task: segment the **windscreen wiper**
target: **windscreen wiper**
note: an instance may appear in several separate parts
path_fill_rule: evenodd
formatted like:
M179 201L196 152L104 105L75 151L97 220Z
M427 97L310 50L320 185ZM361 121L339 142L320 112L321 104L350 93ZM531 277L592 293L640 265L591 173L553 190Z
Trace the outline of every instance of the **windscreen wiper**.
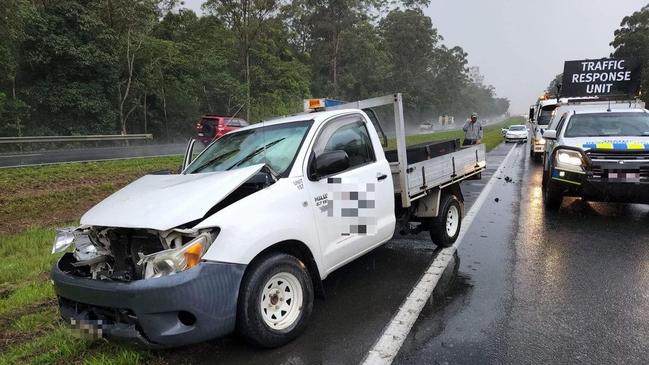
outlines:
M256 149L231 166L225 170L230 170L248 161L261 152L270 147L280 142L286 138L284 137L279 139L278 139Z
M192 172L197 172L201 171L210 165L239 151L238 147L237 149L232 150L221 154L216 156L208 161L204 164L199 167L195 170Z

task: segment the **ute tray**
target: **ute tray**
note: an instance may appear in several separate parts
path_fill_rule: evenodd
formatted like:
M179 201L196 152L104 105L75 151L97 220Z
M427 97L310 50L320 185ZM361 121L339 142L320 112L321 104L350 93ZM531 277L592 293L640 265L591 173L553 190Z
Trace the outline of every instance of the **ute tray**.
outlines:
M429 142L408 146L406 151L408 164L411 164L424 161L433 158L454 152L460 149L460 139L449 139L433 142ZM397 150L389 150L385 152L386 159L390 162L398 162Z

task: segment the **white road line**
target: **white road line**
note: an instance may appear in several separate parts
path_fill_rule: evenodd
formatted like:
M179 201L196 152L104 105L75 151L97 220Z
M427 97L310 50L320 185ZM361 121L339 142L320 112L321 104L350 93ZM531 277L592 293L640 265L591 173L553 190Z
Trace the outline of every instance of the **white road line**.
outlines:
M379 338L363 360L361 364L376 365L389 365L394 360L416 320L433 291L442 274L448 265L475 217L486 200L497 180L496 174L501 171L512 155L517 146L513 146L502 162L464 218L457 240L453 246L442 249L404 301L397 312L388 324Z

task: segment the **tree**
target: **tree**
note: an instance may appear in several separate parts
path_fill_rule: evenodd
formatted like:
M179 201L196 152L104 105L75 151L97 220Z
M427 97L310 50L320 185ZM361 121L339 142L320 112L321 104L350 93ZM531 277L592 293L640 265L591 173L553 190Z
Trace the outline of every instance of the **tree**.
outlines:
M110 51L115 38L113 33L86 2L76 1L61 1L48 3L39 9L37 18L25 25L25 38L21 45L22 53L18 72L22 87L19 93L21 97L30 107L32 111L30 120L25 123L29 134L84 134L105 132L115 119L115 114L111 101L114 94L112 86L117 76L113 67L115 60Z
M436 50L432 70L434 77L433 83L434 87L433 103L436 110L442 114L455 114L463 112L467 112L467 107L472 103L467 100L472 93L467 89L474 85L469 80L467 73L467 54L461 47L457 46L450 48L442 46Z
M560 84L561 86L563 74L561 73L557 75L556 75L554 79L550 82L546 90L546 93L551 97L557 98L558 94Z
M368 24L369 15L384 2L380 1L342 0L298 0L282 8L290 28L293 32L293 44L297 45L300 52L308 53L313 75L311 84L313 95L325 95L329 97L345 98L344 92L340 88L340 79L348 75L341 76L346 66L340 62L344 58L349 59L350 52L354 52L349 42L357 42L354 32L358 30L367 31L368 29L361 24Z
M279 8L279 2L275 0L208 0L202 7L222 19L237 35L239 48L245 66L244 70L246 89L246 118L250 120L251 102L251 97L250 58L252 46L261 32L265 23Z
M25 0L6 0L0 9L0 46L0 132L5 134L14 133L21 137L23 131L22 125L24 119L28 117L27 105L19 97L17 80L21 50L20 47L26 36L25 31L26 24L32 21L36 15L36 10L31 1Z
M612 56L617 57L637 57L643 62L642 79L642 89L645 91L642 97L645 102L649 102L649 95L645 92L649 90L649 5L645 5L642 9L623 19L620 25L620 29L616 30L614 34L614 40L609 44L615 49Z
M379 24L385 50L389 61L388 84L392 90L398 90L406 94L406 104L416 109L430 108L434 101L434 78L433 69L435 65L436 47L440 38L429 17L425 16L420 9L412 10L391 10Z
M119 118L118 127L121 134L127 134L127 123L132 114L140 104L142 99L146 95L141 91L140 70L144 66L138 57L153 28L161 14L161 6L165 3L155 0L105 0L96 5L97 10L102 16L102 20L109 26L111 31L115 34L116 40L111 51L117 58L118 77L115 87L117 94L117 110Z

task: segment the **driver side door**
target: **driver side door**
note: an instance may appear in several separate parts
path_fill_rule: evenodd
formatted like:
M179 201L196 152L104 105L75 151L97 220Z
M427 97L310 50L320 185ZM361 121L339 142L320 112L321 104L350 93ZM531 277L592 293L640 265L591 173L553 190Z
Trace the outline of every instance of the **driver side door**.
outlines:
M312 199L310 204L315 217L325 268L329 272L343 265L391 237L394 229L394 204L392 178L389 164L385 158L377 159L375 151L377 147L371 140L366 119L360 113L337 118L325 123L319 132L310 152L311 157L305 171L305 185ZM346 170L326 176L314 177L313 162L321 153L344 150L349 158L349 166Z

